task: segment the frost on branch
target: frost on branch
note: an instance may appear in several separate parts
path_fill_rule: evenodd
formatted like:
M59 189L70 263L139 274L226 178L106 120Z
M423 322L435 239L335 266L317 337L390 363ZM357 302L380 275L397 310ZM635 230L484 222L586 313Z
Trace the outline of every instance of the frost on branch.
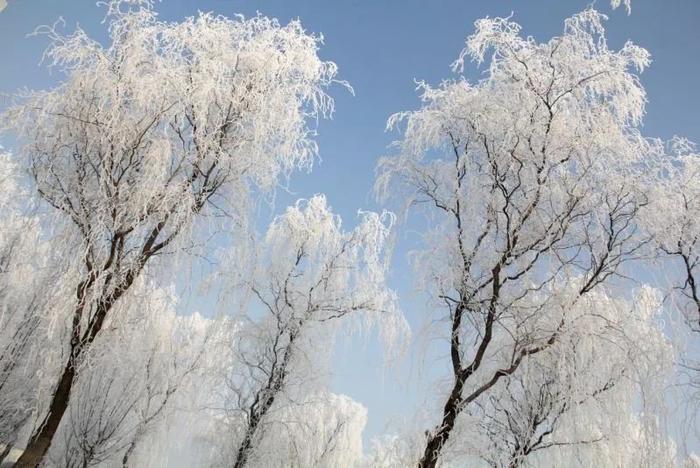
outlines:
M593 292L575 305L566 315L567 324L551 347L524 363L512 377L494 388L494 392L469 411L458 430L464 431L458 441L470 441L471 451L495 467L526 466L529 462L541 466L563 466L574 459L586 466L666 466L670 459L664 438L652 423L639 421L644 417L635 411L639 387L650 400L645 402L647 409L663 407L662 396L653 402L653 395L661 393L672 362L672 351L666 338L654 322L661 309L661 294L645 287L630 301L608 297L599 291ZM464 456L470 452L454 446L450 451Z
M397 306L395 294L387 288L385 276L388 268L388 240L395 217L390 213L359 212L360 223L351 231L343 231L340 217L331 213L324 196L315 196L307 201L301 200L273 222L267 232L259 260L253 288L256 295L267 296L259 299L269 303L283 299L287 307L286 314L291 314L289 321L308 320L321 323L348 316L358 316L379 324L389 350L396 351L407 330Z
M632 13L631 12L631 0L611 0L611 5L613 9L617 9L620 5L624 5L625 8L628 14Z
M653 274L656 281L664 287L664 297L669 313L669 334L673 339L676 354L677 380L681 385L676 386L678 400L687 415L682 424L690 430L697 429L698 382L700 378L697 349L697 340L700 329L700 158L693 143L683 138L675 137L669 141L650 140L650 204L643 212L640 224L652 237L658 254L655 259Z
M0 191L3 195L0 201L0 215L2 222L0 233L0 445L0 462L7 456L12 446L22 440L32 421L35 409L42 406L42 398L51 391L51 371L59 357L54 353L42 353L42 347L49 349L57 344L55 334L51 334L51 318L40 313L52 305L59 305L61 299L56 296L53 286L59 279L61 271L54 262L50 247L41 228L41 217L34 212L28 192L24 188L18 165L11 155L0 148Z
M271 432L258 450L255 466L265 467L272 466L294 466L315 467L338 466L355 466L362 457L362 435L367 417L367 409L360 404L343 395L338 395L326 392L316 392L304 399L286 406L277 417L279 425L288 429Z
M649 53L628 41L619 51L608 48L603 27L605 16L590 8L566 20L562 35L543 43L520 35L521 27L507 18L480 19L453 68L461 70L466 59L487 63L486 77L474 84L461 77L434 87L421 83L422 105L418 111L400 113L389 119L388 127L403 130L402 139L395 143L396 155L380 160L377 187L379 195L397 197L403 205L425 215L430 227L425 236L425 250L413 254L420 287L432 297L433 323L449 325L441 330L447 343L452 374L436 426L428 432L420 467L436 467L444 447L462 444L464 439L451 440L452 430L460 424L461 414L477 407L518 374L518 368L555 348L571 325L569 312L599 289L614 298L623 290L627 264L647 254L651 238L638 227L639 212L648 204L645 159L649 146L638 131L647 97L636 75L649 64Z
M250 191L268 192L295 168L310 168L315 155L314 128L309 123L332 112L333 102L324 91L335 80L336 64L318 59L320 38L306 33L297 20L285 26L263 16L230 19L203 13L176 23L159 21L150 1L108 1L109 43L105 46L89 38L82 29L65 36L52 27L38 29L52 41L44 56L45 62L65 75L64 81L52 90L26 93L2 116L0 127L13 131L22 145L17 157L30 169L38 196L55 210L58 226L67 226L63 263L65 298L73 298L52 313L66 325L64 365L47 409L36 414L40 421L18 466L37 465L49 448L68 405L78 362L108 323L114 307L154 259L176 252L194 235L198 217L225 209L226 214L241 217L247 213Z
M135 231L168 216L168 226L184 226L211 196L243 196L249 181L265 189L273 188L279 176L299 167L310 168L314 155L313 130L307 126L307 119L332 113L333 103L323 89L333 82L337 69L332 62L322 62L316 55L319 39L305 33L298 21L285 26L265 17L229 19L205 13L178 23L160 23L150 8L136 8L122 14L117 8L109 15L111 43L107 48L88 38L81 29L66 37L51 29L42 30L52 41L44 59L67 75L65 82L54 90L29 94L5 116L5 123L20 134L26 143L22 155L30 163L40 195L70 218L98 251L109 249L103 245L111 235Z
M130 292L130 297L117 306L118 313L80 361L73 395L66 416L48 455L51 466L84 466L121 464L125 466L145 466L154 460L154 456L162 461L167 459L165 439L173 436L166 423L178 417L186 420L177 411L195 389L193 383L202 381L202 375L210 365L207 361L216 355L216 329L211 322L202 321L200 316L176 316L173 291L138 282Z
M270 436L297 440L299 431L320 430L322 426L304 426L320 419L307 417L305 421L288 421L284 415L299 405L308 405L308 395L322 392L315 399L322 398L326 391L324 385L335 333L343 323L377 323L390 353L396 351L407 333L407 326L397 307L395 295L385 284L388 234L393 222L393 215L361 212L359 225L348 232L342 229L340 218L331 212L323 195L299 202L273 221L262 242L253 246L254 252L249 260L253 271L239 269L239 260L246 257L237 252L233 255L230 279L241 291L239 324L234 337L232 363L226 379L224 430L232 443L229 460L220 462L237 466L268 466ZM324 435L336 445L343 446L338 439L342 433ZM312 450L316 446L305 441L305 450ZM302 455L310 463L311 455ZM316 461L321 467L326 462Z
M660 251L673 262L680 273L669 278L673 281L670 297L692 330L700 333L700 155L696 152L694 144L686 139L676 137L669 142L653 141L650 147L656 151L651 153L654 157L653 202L645 212L643 220L644 226L653 236Z

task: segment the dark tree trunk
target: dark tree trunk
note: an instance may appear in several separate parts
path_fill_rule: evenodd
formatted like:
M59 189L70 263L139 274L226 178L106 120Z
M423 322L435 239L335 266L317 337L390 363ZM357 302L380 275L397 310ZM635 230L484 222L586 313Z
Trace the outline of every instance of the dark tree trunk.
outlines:
M496 306L500 292L501 285L500 278L502 260L492 270L492 293L488 313L484 327L484 334L472 362L465 369L463 366L460 347L459 333L462 316L466 311L466 307L463 302L456 309L452 319L451 352L454 380L453 387L443 409L443 418L441 424L433 432L429 434L424 453L418 464L419 468L435 468L443 447L449 438L454 427L456 418L464 405L469 403L481 393L485 387L474 392L465 400L462 394L465 383L479 368L486 351L491 341L496 312Z
M70 358L64 367L58 384L52 397L47 415L42 424L30 439L29 443L15 465L16 468L34 468L40 464L48 451L59 427L61 421L69 403L71 390L76 376L75 366L82 354L93 342L102 328L105 320L113 305L129 288L145 263L143 259L135 269L130 270L122 282L116 287L112 293L98 301L94 315L88 324L87 330L83 334L81 328L81 322L86 306L84 299L86 291L94 284L95 276L91 274L78 286L77 293L78 305L73 315Z
M0 465L2 465L2 463L9 454L12 449L12 444L8 443L6 443L4 447L0 453Z
M289 362L290 351L285 354L281 367L280 373L273 378L269 387L263 390L263 404L259 407L252 407L250 413L250 421L246 431L244 439L239 447L234 465L234 468L243 468L247 465L250 454L253 448L253 440L256 434L261 421L266 415L273 404L279 392L281 391L286 379L287 371L287 366Z
M462 393L464 384L464 380L458 377L455 381L453 388L443 410L443 417L441 425L432 433L429 436L423 456L418 464L419 468L435 468L443 447L449 438L454 427L456 418L461 408L462 402Z
M257 422L251 422L251 423L243 441L239 447L234 465L234 468L243 468L247 463L250 452L252 448L252 438L257 428Z
M279 365L273 364L268 381L265 387L259 391L249 411L249 422L244 439L239 447L234 465L234 468L243 468L247 465L253 446L253 441L261 422L272 406L285 385L288 371L288 367L291 360L292 352L292 348L300 330L293 329L290 333L289 342ZM299 323L299 329L303 326ZM280 333L284 333L283 329Z
M58 385L51 401L48 414L38 432L32 437L23 453L15 464L15 468L34 468L40 464L49 448L63 416L67 408L71 389L74 381L75 370L71 359L64 368Z

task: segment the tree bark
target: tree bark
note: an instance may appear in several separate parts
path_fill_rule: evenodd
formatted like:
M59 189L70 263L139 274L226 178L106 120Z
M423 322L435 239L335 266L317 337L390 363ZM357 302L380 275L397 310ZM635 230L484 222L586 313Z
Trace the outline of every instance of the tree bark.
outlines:
M63 416L67 408L71 389L74 381L75 370L71 359L64 368L56 390L52 398L48 415L39 430L30 440L26 448L14 466L17 468L34 468L40 464L49 448Z
M88 327L83 335L81 328L81 321L86 305L84 301L85 293L94 283L95 276L91 274L78 286L77 293L78 305L74 313L72 327L70 358L64 367L56 389L52 397L47 416L42 424L31 438L23 453L15 464L15 468L34 468L40 464L48 451L69 403L71 390L75 380L76 374L75 366L83 352L90 346L100 331L109 312L114 304L131 285L145 263L145 259L138 263L136 268L129 271L125 278L114 290L111 294L98 301L94 316L88 323Z
M9 454L12 449L12 444L8 443L5 443L5 445L0 453L0 465L2 465L2 463Z
M441 424L429 436L423 456L419 462L419 468L435 468L443 447L449 438L454 427L456 418L465 402L462 394L465 382L479 369L482 360L491 340L498 299L500 294L501 282L500 277L502 260L491 270L492 284L492 291L487 318L485 324L484 335L473 359L469 366L463 369L460 351L459 331L462 316L466 309L463 303L458 306L453 317L451 344L451 354L454 378L454 384L443 410L443 418ZM474 398L475 392L470 397L467 403Z
M419 468L435 468L440 455L442 448L449 438L454 425L462 403L462 392L464 384L464 379L457 378L449 397L444 407L442 423L436 431L430 435L422 458L419 463Z
M251 424L241 444L237 453L236 458L234 465L234 468L243 468L247 463L250 452L252 448L252 438L257 429L257 421L251 421Z
M128 468L129 464L129 460L132 454L136 447L138 440L140 436L140 431L138 431L134 438L129 445L122 458L122 467L124 468Z
M274 363L267 384L257 395L254 402L249 411L250 417L249 422L244 439L239 447L234 464L234 468L243 468L247 465L250 454L253 448L253 440L261 422L271 408L286 382L288 366L291 360L292 348L299 332L297 329L290 332L289 342L285 351L281 362L278 369ZM258 402L262 399L262 403L258 407Z

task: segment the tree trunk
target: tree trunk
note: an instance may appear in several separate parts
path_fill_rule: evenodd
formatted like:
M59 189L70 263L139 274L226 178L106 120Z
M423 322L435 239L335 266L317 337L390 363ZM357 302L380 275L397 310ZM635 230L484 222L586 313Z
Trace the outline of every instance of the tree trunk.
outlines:
M71 358L64 368L56 390L52 398L47 416L39 430L30 440L25 450L16 463L14 468L34 468L40 464L49 448L63 416L68 406L69 398L75 375L75 370Z
M8 441L4 446L1 452L0 450L0 465L1 467L2 463L9 454L12 449L12 445Z
M423 456L418 464L419 468L435 468L440 455L442 448L449 438L462 402L462 392L464 384L464 379L457 377L452 390L443 410L443 419L441 425L429 436Z
M137 269L130 270L121 284L117 286L111 294L97 302L95 313L84 334L81 330L81 322L86 305L84 301L85 293L94 283L95 276L91 275L78 286L77 293L78 304L73 316L70 357L64 368L55 392L52 397L47 416L38 430L31 438L27 446L15 465L16 468L33 468L39 465L46 454L59 427L62 418L68 406L72 387L76 376L75 366L81 355L92 343L101 330L107 315L114 304L132 284L145 261L142 261Z
M259 424L273 404L278 392L279 392L286 376L286 366L287 358L282 366L285 370L275 383L273 387L272 392L266 399L259 410L252 411L249 425L246 431L244 439L239 447L234 465L234 468L243 468L247 465L249 456L253 448L253 438L255 437Z
M246 433L245 437L239 448L234 465L234 468L243 468L247 463L250 452L252 448L252 438L254 434L257 427L257 423L255 423Z
M263 394L263 402L258 408L254 402L249 412L250 416L249 424L244 439L239 447L234 465L234 468L243 468L247 465L251 450L253 449L253 439L262 420L270 409L286 382L288 366L290 362L292 353L291 349L298 335L299 330L292 330L290 334L289 342L278 371L273 364L273 367L268 382L265 388L260 391L256 398L256 402ZM298 327L301 328L301 322Z
M82 351L81 326L81 321L86 304L84 300L86 292L94 283L95 276L89 273L87 278L78 285L76 293L77 305L73 313L70 346L70 356L64 367L57 386L50 403L47 415L42 423L30 439L23 453L15 464L15 468L33 468L39 465L48 451L69 403L70 394L75 377L75 364Z
M141 426L137 431L124 454L122 458L122 468L128 468L130 458L136 447L139 439L141 436Z

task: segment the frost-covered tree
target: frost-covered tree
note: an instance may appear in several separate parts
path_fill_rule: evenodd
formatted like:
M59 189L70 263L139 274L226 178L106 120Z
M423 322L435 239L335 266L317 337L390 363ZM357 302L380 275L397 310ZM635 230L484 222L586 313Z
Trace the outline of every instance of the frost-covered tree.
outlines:
M683 138L675 137L669 141L653 140L655 150L649 157L656 162L652 175L654 182L650 192L651 203L644 209L641 224L652 236L657 252L653 274L655 282L664 290L668 312L669 334L673 339L676 355L677 372L676 403L685 410L678 410L684 416L679 415L683 444L693 445L688 437L693 431L696 438L698 434L697 424L700 381L700 360L697 353L697 340L700 328L700 158L693 143Z
M573 466L672 466L675 455L674 447L657 423L663 407L664 387L671 367L672 353L670 343L654 321L661 312L661 293L649 287L643 287L628 299L608 297L599 289L581 299L567 315L572 325L563 328L552 346L524 361L511 376L502 379L487 393L465 409L456 423L450 438L442 449L441 466L542 467ZM402 425L401 433L374 441L364 466L392 468L415 465L423 453L426 434L410 422ZM645 409L644 413L639 412L640 403Z
M626 262L639 256L649 243L636 224L640 209L646 205L643 157L649 146L637 130L644 112L645 92L634 73L649 64L649 53L628 41L618 52L607 47L602 24L605 16L590 8L566 20L563 34L544 43L520 35L520 26L506 18L480 19L453 68L460 70L468 57L480 63L491 53L486 77L474 85L463 78L445 82L436 88L423 84L422 109L398 114L389 119L389 128L404 126L404 138L397 143L398 155L381 159L377 184L380 194L403 195L406 205L426 212L431 228L426 235L426 250L415 257L422 285L433 299L435 323L445 323L452 375L437 426L428 432L419 466L436 467L462 413L484 399L531 358L555 346L561 336L577 325L571 312L593 291L601 289L612 295Z
M633 462L610 455L626 452L630 426L638 422L635 407L640 390L652 393L660 390L671 364L671 352L668 342L653 321L660 310L660 294L645 287L630 301L609 298L595 292L579 303L570 318L577 324L560 335L551 347L524 363L511 379L501 382L489 396L470 410L463 428L471 432L459 439L472 441L475 451L493 467L502 467L571 465L573 459L588 460L591 465L640 466L639 460ZM638 443L633 450L646 455L643 465L658 466L654 447Z
M140 465L139 456L150 449L148 442L154 432L166 424L168 416L175 412L175 401L180 400L197 391L196 383L203 378L211 367L212 361L218 359L218 351L221 346L221 336L218 323L213 321L204 319L198 314L187 316L176 316L174 310L168 310L155 326L159 325L160 335L151 347L141 386L141 399L137 402L136 411L126 449L121 457L121 462L124 467Z
M115 309L118 313L86 354L77 371L77 377L67 415L59 430L59 442L52 445L48 456L54 466L88 466L119 463L124 466L137 466L139 447L174 409L173 404L180 393L189 391L193 377L206 367L205 362L214 350L208 348L209 334L215 334L214 329L202 330L197 321L187 316L175 316L173 292L140 283L135 286L136 297L132 300L120 302Z
M650 231L660 251L674 264L672 270L680 272L679 284L672 285L672 299L693 331L700 332L700 155L695 152L695 145L684 138L675 137L668 145L657 142L660 177L656 178L653 193L654 201L646 211L643 219L645 228Z
M287 447L293 441L299 466L326 466L324 453L330 449L313 452L325 438L333 447L345 447L347 443L339 440L346 432L342 426L355 423L340 421L337 430L320 429L330 423L314 412L328 404L325 415L330 418L331 402L313 403L307 395L314 394L314 401L324 394L324 371L335 330L344 321L355 318L378 322L389 344L407 328L396 306L395 296L385 285L387 238L392 221L391 215L362 212L358 227L344 232L339 218L330 211L323 196L317 196L291 207L271 224L263 241L254 246L251 273L237 271L240 291L251 298L242 305L245 315L237 324L230 372L226 379L227 392L226 413L233 454L229 463L235 466L278 466L269 457L280 457L279 448L271 440L289 440L281 445ZM315 441L311 435L319 429L326 435ZM299 412L305 408L312 414L303 417ZM296 422L288 418L290 411L299 418ZM299 434L307 434L307 439L300 439ZM335 448L333 458L340 457Z
M287 467L302 468L309 467L354 466L362 459L362 432L366 423L367 413L363 406L343 395L337 395L322 391L313 393L298 401L285 405L276 416L276 425L268 427L270 431L257 448L254 460L250 461L250 466L269 467Z
M61 247L73 278L65 282L73 297L72 304L63 311L46 306L40 313L64 318L70 331L65 361L58 375L45 416L30 439L18 466L33 466L40 462L49 448L69 404L79 362L108 322L114 307L153 261L177 250L195 228L197 219L229 200L227 213L244 214L250 189L272 190L279 176L299 167L310 167L316 150L307 121L331 112L333 104L323 89L334 81L336 66L317 57L320 38L306 33L297 20L285 26L263 16L230 19L205 13L174 23L159 21L149 1L114 0L108 3L109 44L102 46L79 29L71 35L61 35L53 28L40 28L52 40L44 59L66 74L64 82L52 90L28 93L2 117L3 126L12 130L22 143L18 156L29 165L37 193L65 222L70 234Z
M0 147L0 190L4 195L0 201L0 215L3 225L0 231L0 462L23 435L23 430L33 419L33 409L37 406L39 397L47 390L41 378L48 357L38 358L41 346L51 346L56 341L47 340L44 334L50 325L49 321L40 313L56 299L51 293L50 284L57 279L60 272L52 269L50 247L42 232L40 218L33 210L16 163L8 153L3 153Z

